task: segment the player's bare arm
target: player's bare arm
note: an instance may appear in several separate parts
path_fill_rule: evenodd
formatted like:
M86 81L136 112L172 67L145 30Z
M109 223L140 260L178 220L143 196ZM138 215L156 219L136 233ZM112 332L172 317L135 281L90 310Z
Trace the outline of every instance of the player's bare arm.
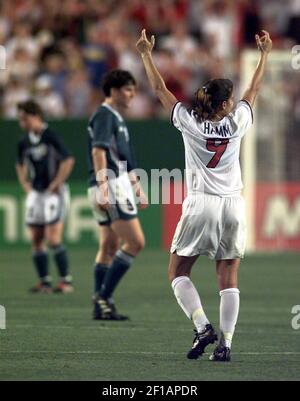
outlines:
M143 189L140 183L140 181L133 169L132 171L129 172L129 176L131 184L133 188L134 192L136 196L139 200L139 205L141 209L144 209L148 207L149 203L148 198Z
M265 70L268 56L272 48L272 41L268 32L263 29L263 36L256 35L255 37L258 48L261 52L259 61L255 71L249 87L248 87L243 96L242 99L247 101L252 107L253 105L261 85Z
M16 164L16 170L18 179L20 184L24 191L24 192L29 193L32 188L31 184L27 179L27 175L28 171L27 170L27 166L24 164L18 164L20 163Z
M97 181L98 186L100 190L100 196L101 204L98 206L103 210L108 210L110 206L109 203L108 182L108 178L106 172L107 168L106 151L102 148L98 148L94 147L92 150L92 154L94 169Z
M67 179L71 173L74 166L75 160L73 157L68 157L68 158L62 161L61 162L56 176L50 184L49 183L48 191L52 192L56 192L63 184Z
M152 58L152 52L155 42L155 38L152 34L150 42L147 38L146 31L147 30L143 29L140 37L136 45L137 48L141 56L149 81L157 96L166 110L171 114L174 106L178 101L174 95L168 90L165 84L164 80L157 69Z

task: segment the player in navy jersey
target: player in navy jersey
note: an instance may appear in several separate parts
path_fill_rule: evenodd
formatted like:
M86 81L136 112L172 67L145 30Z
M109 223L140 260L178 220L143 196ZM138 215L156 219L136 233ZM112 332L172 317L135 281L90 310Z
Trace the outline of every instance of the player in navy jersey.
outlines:
M137 43L137 48L141 55L148 78L157 96L170 115L172 124L181 132L185 148L187 195L182 208L182 215L177 227L172 243L168 275L176 298L184 313L193 321L196 331L192 347L187 354L188 359L196 359L204 353L206 347L217 340L217 334L205 314L200 297L190 278L192 267L200 255L205 255L215 260L218 286L220 291L220 341L210 358L213 361L228 362L231 357L231 346L239 311L238 267L244 254L246 233L245 212L244 200L241 195L242 185L239 157L241 141L253 121L252 108L261 84L272 43L268 32L264 31L262 36L256 35L256 41L261 54L259 61L249 86L238 103L234 106L232 81L223 78L211 79L197 90L194 111L186 107L168 90L152 59L152 50L154 46L154 35L148 40L144 29Z
M67 293L73 291L72 278L69 273L69 264L66 250L62 242L63 228L68 196L68 190L65 183L72 170L74 163L74 159L63 143L59 135L48 127L43 117L43 113L39 105L31 100L18 104L18 114L20 126L26 133L25 137L19 141L18 147L16 169L19 181L26 194L26 223L29 227L33 253L33 261L39 277L39 284L32 288L30 292L52 292L52 281L48 267L48 256L46 245L52 250L60 278L58 285L54 288L55 292Z
M142 189L134 171L136 166L129 133L122 115L130 103L135 93L135 80L129 72L121 70L112 70L103 79L102 88L105 95L105 99L92 116L88 126L88 146L89 188L88 193L94 216L99 225L99 250L96 256L94 271L95 292L93 318L97 320L127 320L126 316L121 315L117 312L112 296L114 291L121 279L127 271L138 254L143 248L145 243L144 236L137 214L135 195L139 198L141 209L147 206L148 200Z

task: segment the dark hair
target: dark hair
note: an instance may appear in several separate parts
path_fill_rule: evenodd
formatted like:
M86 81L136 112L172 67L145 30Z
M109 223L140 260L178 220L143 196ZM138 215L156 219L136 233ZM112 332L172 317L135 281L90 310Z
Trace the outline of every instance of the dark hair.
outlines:
M112 70L105 74L102 80L102 89L106 97L110 96L110 92L112 88L116 88L119 89L124 86L129 85L136 85L136 82L134 78L130 72L123 70Z
M201 88L196 92L195 110L198 116L201 121L205 120L210 119L215 115L223 101L227 101L231 97L233 89L233 84L231 80L227 79L211 79Z
M19 111L22 111L29 115L38 116L42 119L44 119L44 115L41 107L33 100L28 100L26 101L25 101L18 103L17 107Z

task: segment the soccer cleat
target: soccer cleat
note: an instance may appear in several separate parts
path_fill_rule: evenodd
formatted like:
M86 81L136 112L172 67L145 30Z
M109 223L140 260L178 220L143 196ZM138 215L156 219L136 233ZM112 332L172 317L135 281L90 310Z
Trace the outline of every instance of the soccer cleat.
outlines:
M127 320L130 318L127 316L122 315L117 312L117 311L114 303L99 297L93 299L94 306L93 313L93 319L96 320L107 320L122 321Z
M62 281L57 285L58 286L54 288L53 292L56 293L67 294L72 293L74 292L74 288L72 284L68 282Z
M111 308L113 316L117 319L112 319L115 320L129 320L129 317L118 313L115 305L113 301L108 300L108 302Z
M32 293L52 293L52 288L51 284L47 283L40 282L35 286L29 289L29 292Z
M207 324L204 330L200 333L195 330L195 336L191 350L187 353L187 358L190 359L196 359L204 353L206 347L210 344L212 344L216 342L218 338L217 339L217 334L214 330L211 324Z
M209 359L212 361L225 362L229 362L231 361L231 357L230 355L231 351L230 348L220 345L218 345L213 353L210 357Z

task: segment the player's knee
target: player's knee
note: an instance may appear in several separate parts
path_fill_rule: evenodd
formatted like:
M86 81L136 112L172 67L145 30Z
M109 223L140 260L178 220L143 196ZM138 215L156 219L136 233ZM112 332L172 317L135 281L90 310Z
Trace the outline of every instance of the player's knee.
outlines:
M145 246L145 241L144 237L140 237L133 240L127 242L127 245L125 242L125 249L127 249L129 253L135 256L143 250Z
M238 286L238 281L236 276L228 277L228 275L218 275L218 280L219 288L220 290L224 290L230 288L237 288Z
M141 237L135 241L135 244L137 253L141 252L145 247L145 238L143 237Z
M113 258L114 258L115 255L118 249L118 244L113 244L109 246L107 252L108 257Z
M107 264L110 265L118 249L118 243L107 240L104 240L101 244L100 248L97 255L96 260L99 263Z
M118 246L118 244L109 240L110 239L105 239L101 244L100 248L100 252L101 252L106 255L110 256L115 254L117 250Z
M171 268L169 268L168 271L168 278L171 283L174 279L175 279L179 277L184 276L189 277L189 274L186 272L178 271Z
M226 284L226 288L223 289L232 288L236 288L238 287L238 283L237 278L233 277L235 278L231 278L231 277L227 280Z
M44 240L43 236L37 236L32 238L32 247L33 251L42 251L44 247Z
M35 252L40 252L44 251L44 246L43 242L40 242L36 243L32 243L32 251Z
M51 248L58 246L61 244L61 241L54 237L51 237L51 236L47 238L47 245Z
M46 235L46 239L48 246L53 247L57 246L57 245L61 244L62 240L61 236L58 233L54 232L48 232Z
M178 271L178 269L173 266L175 265L170 264L168 268L168 278L171 283L175 278L176 278L183 275L182 272Z
M168 278L170 282L174 282L172 281L176 278L176 274L172 271L169 269L168 272Z

